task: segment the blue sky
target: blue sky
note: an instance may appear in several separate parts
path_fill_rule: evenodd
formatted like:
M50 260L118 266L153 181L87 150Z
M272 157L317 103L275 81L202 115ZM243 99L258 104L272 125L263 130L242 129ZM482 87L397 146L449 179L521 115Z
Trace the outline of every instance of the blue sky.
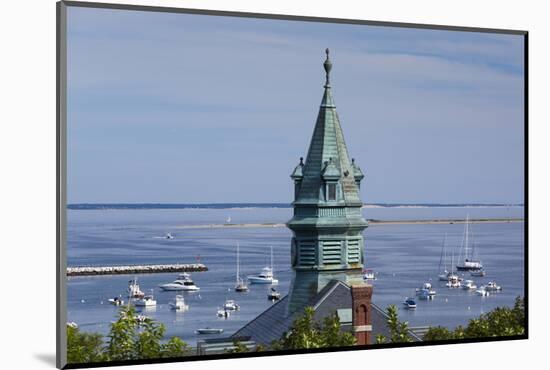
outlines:
M524 140L523 123L523 36L368 26L82 8L68 8L68 203L87 202L291 202L293 189L289 175L301 156L306 155L322 94L324 49L331 48L333 92L348 149L366 175L361 189L363 202L430 203L523 203Z

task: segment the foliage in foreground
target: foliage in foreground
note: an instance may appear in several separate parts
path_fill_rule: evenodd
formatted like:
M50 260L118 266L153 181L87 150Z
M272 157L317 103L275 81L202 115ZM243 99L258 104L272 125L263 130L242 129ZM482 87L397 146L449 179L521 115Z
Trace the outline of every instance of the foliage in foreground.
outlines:
M106 346L104 341L104 337L100 334L81 333L78 328L67 325L67 362L72 363L84 363L104 361L147 359L186 356L189 352L189 347L184 341L177 337L173 337L165 343L161 342L165 332L164 325L148 318L140 323L133 307L124 307L120 309L118 320L112 323Z
M525 331L525 310L523 298L517 297L513 308L503 307L498 307L488 313L482 314L479 318L470 320L466 327L458 326L453 331L441 326L431 327L423 337L423 341L430 341L460 339L484 338L506 336L522 335ZM412 340L408 334L408 322L399 322L397 314L398 310L396 306L392 305L387 308L388 317L387 322L391 334L390 343L397 343L409 342ZM376 336L376 343L386 343L387 339L382 335Z
M457 339L486 338L493 337L523 335L525 332L525 313L524 298L517 297L513 308L503 307L498 307L488 313L482 314L479 318L470 320L466 327L458 326L452 331L440 326L430 328L428 332L424 335L424 340L431 341Z
M312 307L306 307L303 315L296 319L289 331L284 334L281 339L272 343L273 350L296 349L323 348L346 346L351 346L356 344L356 339L354 335L348 332L342 332L339 319L336 314L325 317L321 323L314 320L314 311Z
M408 322L400 322L398 316L398 309L395 305L391 305L387 307L386 312L388 316L386 322L388 326L390 333L390 343L400 343L411 342L412 340L409 335L409 331ZM384 335L379 334L376 338L376 344L386 343L387 339Z

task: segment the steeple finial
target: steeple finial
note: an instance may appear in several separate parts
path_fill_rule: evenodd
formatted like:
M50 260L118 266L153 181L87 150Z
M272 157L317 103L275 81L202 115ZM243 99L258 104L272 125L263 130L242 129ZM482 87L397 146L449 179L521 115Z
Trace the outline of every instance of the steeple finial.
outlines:
M326 59L324 63L324 68L326 72L326 79L325 86L330 86L330 83L329 76L332 66L332 64L329 58L329 50L328 48L325 50L326 54Z

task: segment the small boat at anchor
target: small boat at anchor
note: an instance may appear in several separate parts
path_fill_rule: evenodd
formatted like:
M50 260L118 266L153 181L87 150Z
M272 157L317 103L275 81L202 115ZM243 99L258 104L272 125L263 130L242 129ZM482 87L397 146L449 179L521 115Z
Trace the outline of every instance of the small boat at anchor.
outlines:
M411 298L407 297L403 303L406 309L415 309L417 307L416 303L413 298Z
M119 306L124 304L124 302L120 296L118 297L116 297L109 299L108 300L109 303L114 305Z
M456 267L458 271L476 271L483 270L483 266L480 260L476 259L475 254L475 243L472 243L472 247L470 247L469 242L473 237L469 223L469 215L467 214L464 231L463 241L459 257L460 261L463 256L463 262L457 265Z
M476 290L476 294L482 296L488 296L490 295L489 291L486 290L484 286L483 286L481 287L479 288L481 289Z
M240 257L239 250L239 243L237 243L237 263L236 276L236 280L235 291L238 292L245 292L249 291L249 289L248 285L244 280L240 278L240 260L239 255Z
M417 288L416 291L416 295L421 299L432 299L436 296L436 292L432 287L431 283L427 282L423 284L421 288Z
M474 271L470 271L470 275L474 277L482 277L486 276L486 274L485 270L481 269L480 270Z
M220 309L217 310L217 317L222 317L226 319L229 318L230 314L231 313L227 310L218 308Z
M364 272L363 279L366 280L373 280L373 281L377 279L374 271L370 269L365 269Z
M135 278L129 281L128 292L128 298L143 298L145 295L145 293L141 291L138 283L138 279L136 276Z
M150 295L145 295L144 297L136 299L133 304L137 307L151 307L156 306L157 302L154 298L153 293L152 295L153 291L152 289Z
M280 299L281 294L273 287L271 287L270 291L269 291L267 296L268 298L268 300L275 301Z
M170 305L171 309L178 311L186 311L189 309L189 305L186 304L183 296L181 295L176 295L175 298L175 300L171 302L169 302L169 307Z
M223 329L219 328L215 328L205 327L207 328L203 328L195 330L195 333L198 334L219 334L223 333Z
M464 281L462 284L462 288L465 290L476 290L477 288L477 284L476 286L473 280L464 280Z
M240 309L240 307L234 300L230 299L229 299L227 300L226 300L223 306L224 311L236 311Z
M158 286L163 290L168 291L197 291L201 289L197 286L196 286L192 279L191 280L190 274L184 272L180 274L176 280L171 283L163 284Z
M502 287L500 286L498 286L496 282L490 281L485 286L485 290L490 291L498 291L502 290Z
M274 248L270 247L271 253L271 263L270 267L264 267L261 272L257 275L247 276L247 278L251 284L278 284L278 280L274 277L273 272L273 249Z

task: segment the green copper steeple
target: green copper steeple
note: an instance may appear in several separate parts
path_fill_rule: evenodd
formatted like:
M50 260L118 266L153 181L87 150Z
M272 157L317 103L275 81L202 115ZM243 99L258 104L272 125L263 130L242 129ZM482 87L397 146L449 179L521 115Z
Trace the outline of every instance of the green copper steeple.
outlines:
M289 295L289 314L305 304L331 280L336 279L348 284L362 282L363 253L364 242L362 233L368 224L361 214L362 202L360 198L359 186L364 175L354 160L350 160L332 94L330 82L330 74L332 67L327 48L324 66L326 77L323 96L305 163L301 159L291 176L295 183L294 216L286 225L293 231L292 246L292 265L294 276Z

